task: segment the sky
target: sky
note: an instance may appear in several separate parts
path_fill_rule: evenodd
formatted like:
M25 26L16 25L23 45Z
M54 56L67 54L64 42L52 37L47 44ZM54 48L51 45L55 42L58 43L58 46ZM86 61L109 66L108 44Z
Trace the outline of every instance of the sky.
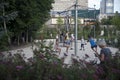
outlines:
M114 0L114 12L118 11L120 14L120 0Z
M96 5L95 8L98 9L100 8L100 1L102 0L88 0L88 5L90 8L94 8L94 5Z
M94 5L96 5L95 8L98 9L100 8L100 1L102 0L88 0L88 5L90 8L94 8ZM114 12L118 11L120 14L120 7L118 7L120 4L120 0L114 0Z

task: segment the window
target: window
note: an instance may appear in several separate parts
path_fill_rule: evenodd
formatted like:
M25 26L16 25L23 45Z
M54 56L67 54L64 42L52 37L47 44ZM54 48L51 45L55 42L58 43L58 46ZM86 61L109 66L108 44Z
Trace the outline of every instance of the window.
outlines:
M111 3L107 3L106 6L111 7L114 5Z
M106 13L113 13L113 10L112 9L108 9L107 8Z
M60 0L63 1L71 1L69 0Z

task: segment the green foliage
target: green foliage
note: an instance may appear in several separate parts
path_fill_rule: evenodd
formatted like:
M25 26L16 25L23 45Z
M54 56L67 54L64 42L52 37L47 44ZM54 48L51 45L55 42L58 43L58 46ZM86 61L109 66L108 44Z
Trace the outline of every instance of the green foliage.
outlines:
M7 37L3 32L3 34L0 38L0 49L1 51L8 50L8 44Z
M80 30L78 29L79 30L79 34L82 34L78 36L80 37L78 38L81 38L83 35L85 39L87 39L89 34L90 34L91 29L89 28L91 27L87 25L82 27L84 28Z
M57 22L58 25L62 25L63 23L63 21L61 17L58 17Z
M113 25L115 25L119 31L120 29L120 14L119 16L118 12L116 12L115 15L112 20Z
M104 29L104 35L107 39L108 33L108 28L104 27L103 31Z
M111 19L107 18L108 19L104 18L101 20L101 24L104 25L111 25Z
M100 33L100 23L97 21L96 20L95 27L95 32L96 36L94 37L97 37Z
M16 41L16 39L19 43L19 41L22 42L22 38L24 38L24 41L25 39L27 43L27 40L30 41L31 37L34 38L35 34L42 26L50 17L50 13L49 15L50 10L52 7L52 5L51 4L55 1L53 0L43 0L45 1L39 0L1 0L0 3L0 25L4 25L3 24L4 19L6 22L7 31L13 34L10 37L12 43ZM4 7L5 17L3 14L3 9Z
M5 55L1 53L0 54L0 79L3 80L37 80L92 80L96 79L92 76L94 76L95 69L96 70L95 66L91 65L87 63L85 64L89 66L87 66L82 68L80 68L82 64L80 64L77 62L76 62L70 67L63 67L63 63L61 59L57 59L59 58L54 54L53 55L52 47L53 43L51 41L47 47L45 44L47 42L43 41L41 42L35 43L37 47L34 51L34 56L28 59L26 59L26 57L21 53L25 53L21 50L17 50L19 51L15 54L10 53ZM106 64L107 68L109 72L107 75L107 80L118 80L120 79L119 74L120 76L120 53L118 52L112 59L110 62L111 63ZM101 69L100 72L98 72L98 74L100 73L102 74L104 73Z
M52 38L55 38L57 33L56 28L49 28L48 26L44 25L43 24L42 28L39 29L35 35L36 40L37 39L42 39L40 38L46 39L50 39L51 38L50 34L52 34Z
M61 25L63 25L63 21L61 17L58 17L57 20L57 32L61 33L59 32L62 30L63 26Z
M118 36L118 42L117 46L120 50L120 36Z

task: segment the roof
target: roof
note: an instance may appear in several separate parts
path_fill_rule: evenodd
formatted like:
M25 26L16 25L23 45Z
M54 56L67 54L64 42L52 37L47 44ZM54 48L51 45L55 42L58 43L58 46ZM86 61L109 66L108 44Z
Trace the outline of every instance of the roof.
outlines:
M97 17L100 13L100 10L78 10L78 17L87 18L96 18L96 15ZM74 14L75 10L72 10L71 12L73 16Z

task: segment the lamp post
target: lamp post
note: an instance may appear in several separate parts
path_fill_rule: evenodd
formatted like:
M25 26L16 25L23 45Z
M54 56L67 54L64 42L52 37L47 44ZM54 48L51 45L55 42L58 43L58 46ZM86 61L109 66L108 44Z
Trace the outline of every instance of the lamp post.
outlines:
M94 23L96 18L95 15L95 9L96 11L95 6L97 5L94 5ZM95 37L95 24L94 26L94 39Z
M77 7L78 0L76 0L74 8L75 8L75 54L76 56L78 51L76 50L78 50L77 41L77 25L78 27L77 23L78 15L77 16L78 12Z
M69 29L69 16L67 12L66 17L66 30L68 33Z

